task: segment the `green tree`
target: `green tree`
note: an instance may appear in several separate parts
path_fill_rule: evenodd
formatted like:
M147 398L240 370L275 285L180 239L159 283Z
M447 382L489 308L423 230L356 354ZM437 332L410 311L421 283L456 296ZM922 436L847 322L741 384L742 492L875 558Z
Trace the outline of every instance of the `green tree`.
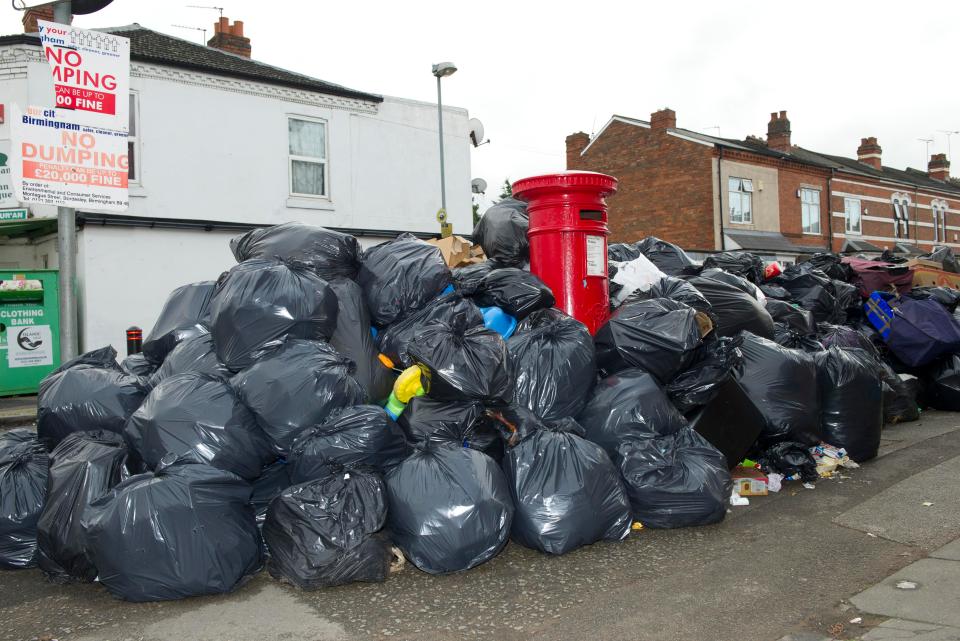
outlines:
M512 185L509 178L505 178L504 182L501 189L500 198L502 199L512 197Z
M480 219L479 208L480 204L475 202L472 205L473 217L473 221L474 227L478 223Z

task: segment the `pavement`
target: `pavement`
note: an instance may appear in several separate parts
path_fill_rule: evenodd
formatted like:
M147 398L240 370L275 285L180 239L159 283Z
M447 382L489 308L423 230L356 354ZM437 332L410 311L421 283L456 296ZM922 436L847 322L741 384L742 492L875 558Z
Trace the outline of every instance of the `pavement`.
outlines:
M264 571L231 594L160 603L132 604L115 600L99 585L53 585L36 570L0 573L0 641L25 641L47 638L65 641L329 641L493 639L500 641L689 641L693 640L750 641L845 639L921 639L925 641L957 639L960 586L960 503L955 498L960 468L960 414L929 412L919 422L887 427L879 458L809 490L792 482L776 495L752 498L749 506L733 509L724 522L713 526L675 530L644 530L619 543L600 543L554 558L511 544L492 561L468 572L434 577L409 567L380 584L355 584L307 593L277 582ZM896 587L901 580L916 584L912 591Z
M29 425L35 421L36 417L37 403L37 399L36 395L26 395L22 396L0 397L0 429Z

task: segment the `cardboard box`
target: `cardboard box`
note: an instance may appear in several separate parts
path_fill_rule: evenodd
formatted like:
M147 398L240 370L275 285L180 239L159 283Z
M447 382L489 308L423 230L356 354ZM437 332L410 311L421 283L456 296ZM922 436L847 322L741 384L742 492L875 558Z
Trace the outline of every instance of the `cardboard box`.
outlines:
M444 238L427 240L427 242L439 248L447 265L452 268L472 264L482 260L472 254L473 247L470 242L459 236L454 235Z
M741 496L765 496L769 494L768 478L761 470L754 468L746 468L738 466L732 470L731 474L733 481L735 491Z

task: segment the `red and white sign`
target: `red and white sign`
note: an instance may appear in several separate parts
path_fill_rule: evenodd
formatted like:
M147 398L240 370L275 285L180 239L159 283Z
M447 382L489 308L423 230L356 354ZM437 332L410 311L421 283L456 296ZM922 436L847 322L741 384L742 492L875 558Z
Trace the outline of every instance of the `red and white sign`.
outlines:
M79 112L45 107L28 107L24 114L17 105L13 105L11 116L11 151L9 160L16 198L22 202L111 211L125 211L128 206L128 137L125 132L101 128L78 121Z
M76 28L72 26L39 20L38 26L43 52L51 67L54 84L55 106L61 109L70 109L83 114L90 114L90 119L80 116L77 120L94 125L127 132L129 124L129 39L107 33Z

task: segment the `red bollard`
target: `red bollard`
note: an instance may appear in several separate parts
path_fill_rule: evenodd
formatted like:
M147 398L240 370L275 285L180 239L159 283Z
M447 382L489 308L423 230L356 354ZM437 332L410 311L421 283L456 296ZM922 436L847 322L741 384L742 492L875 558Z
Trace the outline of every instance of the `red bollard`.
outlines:
M541 279L553 292L557 307L584 323L593 335L609 318L609 291L607 275L607 209L605 197L616 193L617 178L594 172L570 171L517 180L512 187L513 197L528 202L530 258L530 271Z
M142 351L142 344L143 340L142 329L136 326L132 326L126 330L127 356L139 353Z

